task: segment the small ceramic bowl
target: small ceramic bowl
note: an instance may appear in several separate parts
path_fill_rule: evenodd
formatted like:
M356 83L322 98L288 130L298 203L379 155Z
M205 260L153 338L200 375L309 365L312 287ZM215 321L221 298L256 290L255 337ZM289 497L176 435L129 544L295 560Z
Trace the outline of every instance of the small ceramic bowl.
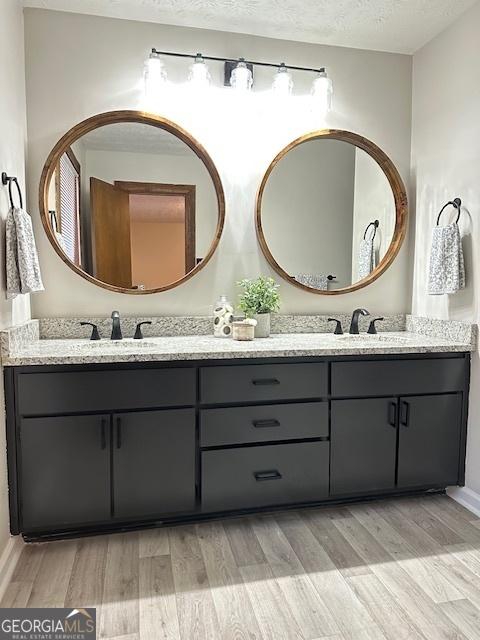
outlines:
M232 336L234 340L243 341L250 341L254 339L255 335L256 320L249 320L247 321L239 321L233 322L233 329Z

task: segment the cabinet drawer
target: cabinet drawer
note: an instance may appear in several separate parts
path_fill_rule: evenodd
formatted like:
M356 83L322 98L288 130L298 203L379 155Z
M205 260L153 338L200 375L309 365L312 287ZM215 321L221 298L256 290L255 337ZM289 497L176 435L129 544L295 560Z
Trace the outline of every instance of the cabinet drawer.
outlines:
M332 363L331 372L331 388L332 396L341 397L352 397L412 394L452 392L462 390L465 384L466 362L464 358L440 359L434 359L367 361Z
M194 405L196 396L195 369L158 369L66 372L22 374L18 375L18 401L19 411L21 415L115 410L170 406Z
M276 400L319 398L327 394L328 386L328 376L326 363L306 363L298 364L250 365L231 366L205 367L201 369L201 402L208 403L252 402Z
M269 441L312 438L328 437L329 433L328 420L328 402L319 402L317 403L307 403L241 407L203 410L201 414L201 447L264 442Z
M207 451L202 454L202 511L207 512L318 501L328 496L329 476L329 442L316 442L252 447L237 449Z

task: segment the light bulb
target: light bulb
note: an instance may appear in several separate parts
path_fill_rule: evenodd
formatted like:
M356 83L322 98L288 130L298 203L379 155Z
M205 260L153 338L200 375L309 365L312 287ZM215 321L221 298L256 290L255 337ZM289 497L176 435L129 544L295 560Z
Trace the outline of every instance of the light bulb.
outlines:
M325 68L321 68L318 75L313 82L311 94L312 98L312 108L316 111L318 111L324 114L331 110L333 94L333 84L331 78L328 77Z
M291 74L283 62L281 64L276 73L272 85L272 90L278 95L284 95L286 96L291 94L293 87L293 82Z
M253 84L253 79L251 71L248 68L243 58L240 58L235 68L233 69L230 80L230 85L234 88L239 91L249 91Z
M200 53L197 53L194 63L190 66L189 81L195 89L203 89L209 86L211 81L211 77L207 66L204 59Z
M144 65L144 78L145 96L149 99L154 99L159 97L167 81L167 75L164 64L159 55L155 50L152 50Z

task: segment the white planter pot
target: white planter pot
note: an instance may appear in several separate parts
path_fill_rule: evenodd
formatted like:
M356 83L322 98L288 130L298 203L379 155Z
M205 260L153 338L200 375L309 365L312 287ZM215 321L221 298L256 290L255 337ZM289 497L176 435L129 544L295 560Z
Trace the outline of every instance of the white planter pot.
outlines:
M255 329L255 338L268 338L270 335L270 327L271 313L263 313L261 314L255 314L254 318L257 322Z

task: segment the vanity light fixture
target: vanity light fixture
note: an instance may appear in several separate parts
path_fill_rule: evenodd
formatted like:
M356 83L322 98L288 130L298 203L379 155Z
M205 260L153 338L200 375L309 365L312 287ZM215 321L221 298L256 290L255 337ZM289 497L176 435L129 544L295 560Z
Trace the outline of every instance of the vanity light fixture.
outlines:
M252 73L249 68L248 68L244 58L239 58L238 62L231 73L230 82L231 87L238 91L243 92L251 90L253 83L253 77Z
M287 96L292 93L293 85L292 75L286 65L282 62L278 68L273 81L272 85L272 89L275 94L282 96Z
M317 74L311 89L312 106L317 112L326 113L330 110L332 104L333 88L332 80L327 74L325 67L313 68L274 63L246 60L242 58L235 59L212 56L205 56L199 53L195 54L162 51L152 48L151 53L145 63L145 83L147 96L158 95L160 90L167 79L165 67L161 58L165 56L190 59L194 61L190 68L189 81L195 86L206 88L210 83L210 75L206 61L222 62L225 66L225 85L230 86L240 92L246 92L252 89L253 83L253 70L255 66L272 68L276 70L272 85L272 90L279 95L286 96L291 94L293 87L292 70Z
M321 68L319 71L317 76L313 82L311 94L312 98L312 108L321 112L322 113L326 113L331 110L333 94L333 85L332 80L328 76L325 68Z
M160 94L167 81L167 74L164 63L159 54L156 50L152 49L144 64L144 82L145 94L148 99L156 99Z
M207 88L210 84L211 80L211 76L207 65L201 53L197 53L195 57L194 61L190 68L189 81L195 89L203 89Z

